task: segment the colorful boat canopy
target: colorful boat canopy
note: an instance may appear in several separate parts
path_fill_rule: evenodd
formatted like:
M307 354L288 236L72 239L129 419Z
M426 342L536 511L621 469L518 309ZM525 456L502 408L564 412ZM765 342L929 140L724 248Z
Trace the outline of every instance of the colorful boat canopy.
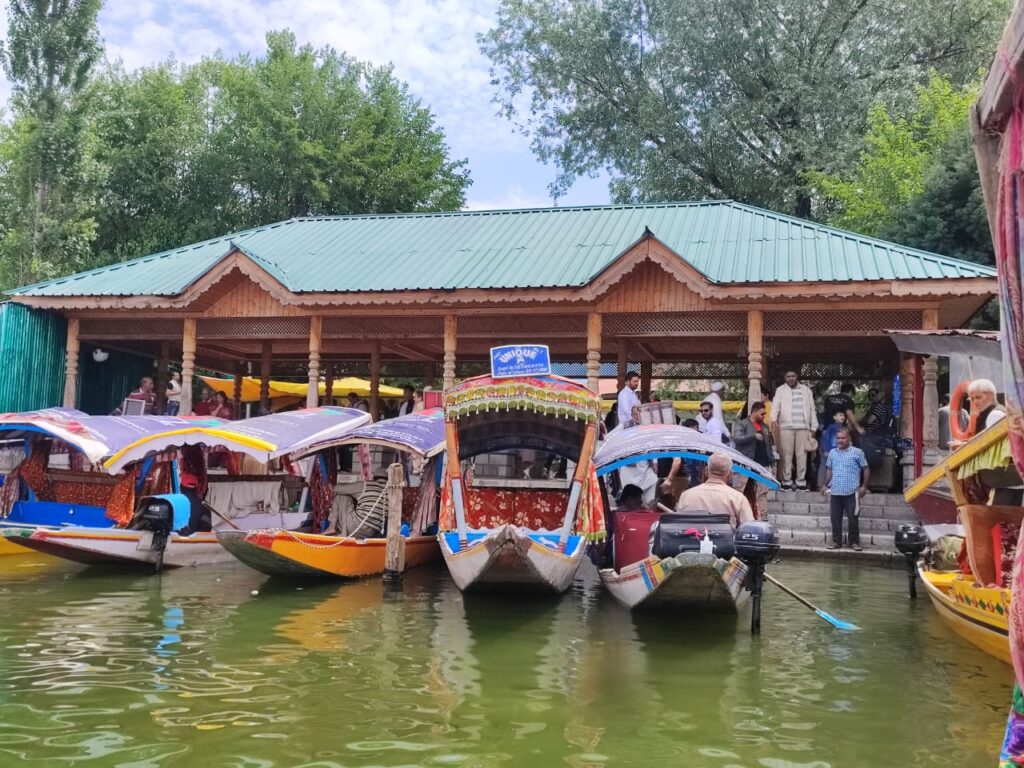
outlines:
M341 398L353 393L360 397L369 397L371 393L371 382L353 377L346 377L341 379L335 379L332 386L332 397ZM307 382L290 382L271 380L269 384L269 395L270 399L283 398L305 398L309 388ZM251 377L242 377L241 402L258 402L260 398L261 379ZM231 399L234 394L234 379L204 376L199 376L203 383L215 391L221 392ZM379 396L387 398L401 398L404 394L402 389L385 385L379 385ZM321 381L318 386L319 396L326 396L326 383Z
M445 428L444 411L440 408L434 408L366 425L353 430L339 439L320 441L311 445L296 456L312 454L326 448L343 445L368 444L379 445L403 452L411 453L424 458L429 458L442 452L445 448Z
M1009 436L1009 419L1002 419L976 435L941 462L930 469L905 490L904 497L906 501L911 502L932 486L947 481L951 472L958 480L966 480L982 471L1006 469L1013 464L1013 460Z
M614 430L595 454L594 462L598 469L598 475L603 476L619 468L645 460L665 458L680 458L706 462L712 453L723 453L732 459L734 472L749 477L774 489L778 487L778 482L771 471L718 440L686 427L673 425L654 424Z
M115 473L127 465L153 454L184 445L202 445L222 447L251 456L264 463L281 456L302 451L311 444L337 438L354 429L370 422L369 414L355 409L332 407L322 407L286 412L226 423L216 419L187 419L182 429L171 429L144 437L114 453L103 465L108 472Z
M447 417L454 421L468 415L491 412L513 413L517 411L526 411L555 418L563 418L587 422L596 421L599 417L599 400L597 395L584 386L571 380L552 375L548 376L497 378L485 375L469 379L447 390L444 402Z

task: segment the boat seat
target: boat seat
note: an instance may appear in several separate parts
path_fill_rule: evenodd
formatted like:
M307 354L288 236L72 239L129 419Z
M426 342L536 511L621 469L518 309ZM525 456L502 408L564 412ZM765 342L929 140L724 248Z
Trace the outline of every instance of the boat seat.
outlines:
M963 505L958 510L961 523L964 527L968 543L967 552L972 573L977 581L983 585L996 584L996 553L993 543L992 528L1001 523L1020 525L1024 519L1024 508L1011 506Z
M534 490L508 490L488 488L467 488L467 524L469 528L480 529L495 528L505 524L512 524L532 530L556 530L560 528L568 501L568 491Z

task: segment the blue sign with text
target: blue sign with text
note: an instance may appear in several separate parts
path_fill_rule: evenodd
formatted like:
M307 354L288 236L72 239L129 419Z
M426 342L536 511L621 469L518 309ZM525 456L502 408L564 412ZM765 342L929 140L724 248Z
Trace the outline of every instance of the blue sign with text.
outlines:
M499 347L491 348L491 375L495 378L505 378L509 377L547 375L551 374L551 367L549 349L546 345L507 345Z

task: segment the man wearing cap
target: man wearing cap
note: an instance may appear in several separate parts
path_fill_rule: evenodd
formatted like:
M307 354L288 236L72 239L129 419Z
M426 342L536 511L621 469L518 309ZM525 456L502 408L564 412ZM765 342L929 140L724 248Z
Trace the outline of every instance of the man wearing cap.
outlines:
M183 473L179 478L180 492L188 499L190 506L189 523L177 533L182 536L188 536L197 532L208 532L212 530L212 518L210 510L198 494L198 478L190 473Z

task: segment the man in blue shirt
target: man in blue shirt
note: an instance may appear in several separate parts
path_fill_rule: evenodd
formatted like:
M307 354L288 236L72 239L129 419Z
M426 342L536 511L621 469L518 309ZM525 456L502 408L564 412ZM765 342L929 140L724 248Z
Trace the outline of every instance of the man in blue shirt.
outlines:
M830 497L830 511L832 527L832 542L828 545L828 549L839 549L842 545L842 525L844 516L848 517L849 525L849 542L852 549L860 552L862 548L859 541L859 500L866 494L870 474L865 455L862 450L852 445L849 429L844 426L836 432L836 448L828 453L822 494Z

